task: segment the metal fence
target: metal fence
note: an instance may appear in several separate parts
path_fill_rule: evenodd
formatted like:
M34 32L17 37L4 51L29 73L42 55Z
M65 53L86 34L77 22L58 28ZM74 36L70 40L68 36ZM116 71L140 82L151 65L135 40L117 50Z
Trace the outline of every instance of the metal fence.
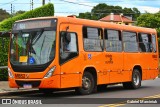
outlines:
M7 66L0 66L0 69L7 69L9 67Z

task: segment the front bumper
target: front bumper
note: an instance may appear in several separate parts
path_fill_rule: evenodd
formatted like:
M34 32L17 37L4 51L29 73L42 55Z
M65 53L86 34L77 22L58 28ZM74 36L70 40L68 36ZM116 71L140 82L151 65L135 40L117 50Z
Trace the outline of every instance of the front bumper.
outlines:
M49 78L37 79L21 79L9 78L9 84L10 88L23 88L23 85L26 84L31 84L32 86L32 88L60 88L60 75L53 75L53 76Z

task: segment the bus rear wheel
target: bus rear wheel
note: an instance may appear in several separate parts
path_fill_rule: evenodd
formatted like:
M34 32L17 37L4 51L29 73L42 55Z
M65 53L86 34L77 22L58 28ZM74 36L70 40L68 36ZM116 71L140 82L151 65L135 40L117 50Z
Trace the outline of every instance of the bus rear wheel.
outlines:
M82 87L78 87L76 90L77 93L79 94L86 95L91 94L94 90L95 85L95 81L92 74L88 72L84 72L82 79Z
M123 83L123 87L126 89L136 89L140 87L141 85L141 74L139 70L138 69L134 69L132 75L132 81L130 82L125 82Z

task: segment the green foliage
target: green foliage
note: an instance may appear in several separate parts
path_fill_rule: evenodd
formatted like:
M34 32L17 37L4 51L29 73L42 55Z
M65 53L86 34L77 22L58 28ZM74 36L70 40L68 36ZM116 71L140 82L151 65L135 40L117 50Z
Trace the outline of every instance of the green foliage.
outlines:
M25 13L26 11L19 10L18 12L17 10L17 12L13 14L13 16L17 16L17 15Z
M20 14L11 18L9 18L5 20L0 23L0 31L7 31L11 30L12 26L15 21L24 19L38 17L49 16L53 16L54 14L54 8L53 4L49 3L49 4L43 6L35 9L31 11L26 12L22 14ZM1 42L0 47L0 66L7 66L8 59L9 39L10 38L0 38L0 44ZM0 69L0 80L7 80L7 70L5 69L1 70L3 69Z
M0 9L0 22L5 19L10 17L10 15L6 10Z
M9 18L5 20L0 23L0 30L10 30L11 29L13 24L15 21L25 19L38 17L49 16L53 16L54 14L54 8L53 4L49 3L49 4L43 6L35 9L31 11L26 12L22 14L20 14L11 18Z
M7 38L0 38L0 66L7 66L8 58L8 53L9 39ZM0 69L0 81L3 80L7 80L7 69Z
M148 13L144 14L138 17L137 20L137 25L140 26L144 27L155 28L157 31L159 38L160 36L160 12L154 14Z
M78 17L81 18L88 19L97 20L102 18L110 14L110 13L119 14L123 13L125 16L132 16L133 20L134 20L140 15L140 11L136 8L123 8L120 6L116 6L108 5L104 3L101 3L99 4L94 7L93 8L91 11L92 12L80 13Z
M92 19L91 14L90 12L85 12L87 13L79 13L79 18L90 19Z
M8 73L7 69L2 69L4 70L0 70L0 81L7 81L8 79L7 75Z

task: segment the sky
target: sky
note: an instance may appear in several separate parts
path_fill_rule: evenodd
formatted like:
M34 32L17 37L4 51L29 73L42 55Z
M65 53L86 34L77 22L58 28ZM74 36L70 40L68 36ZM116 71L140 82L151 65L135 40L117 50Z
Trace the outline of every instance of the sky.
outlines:
M100 3L105 3L109 5L113 5L116 6L116 5L120 6L124 8L124 7L131 8L135 7L139 9L141 13L145 13L145 11L149 12L150 13L155 13L159 11L160 11L160 0L45 0L46 3L48 3L50 2L54 4L55 12L55 16L64 16L73 15L78 15L78 13L90 12L93 7ZM0 8L7 10L7 12L11 13L11 3L12 5L13 12L20 10L28 11L32 9L30 2L32 1L32 0L0 0ZM42 0L33 0L33 8L33 9L41 6L42 4Z

